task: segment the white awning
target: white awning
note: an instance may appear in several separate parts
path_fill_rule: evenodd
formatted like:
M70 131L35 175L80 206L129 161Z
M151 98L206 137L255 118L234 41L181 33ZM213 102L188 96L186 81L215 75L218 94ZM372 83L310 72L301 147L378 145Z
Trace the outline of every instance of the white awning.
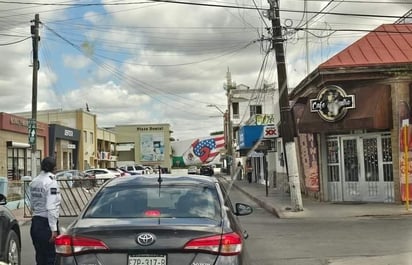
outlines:
M23 143L11 141L7 141L7 147L22 148L29 148L30 146L31 145L27 143Z

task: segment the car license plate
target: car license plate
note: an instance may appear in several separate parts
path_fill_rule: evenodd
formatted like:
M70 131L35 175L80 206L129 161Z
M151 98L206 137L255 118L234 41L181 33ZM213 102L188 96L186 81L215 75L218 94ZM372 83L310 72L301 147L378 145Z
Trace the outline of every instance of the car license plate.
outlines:
M166 255L129 255L128 264L131 265L167 265L167 262Z

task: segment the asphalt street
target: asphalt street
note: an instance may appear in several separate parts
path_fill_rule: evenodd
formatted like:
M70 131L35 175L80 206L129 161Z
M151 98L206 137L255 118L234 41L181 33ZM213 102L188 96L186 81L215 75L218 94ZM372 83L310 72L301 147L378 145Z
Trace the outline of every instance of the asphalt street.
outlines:
M327 264L336 265L412 265L412 215L361 216L341 218L327 218L323 216L307 218L278 218L244 193L232 186L230 190L230 198L232 202L245 202L253 206L254 210L252 215L239 217L243 228L247 230L249 238L244 242L253 265L323 265ZM30 223L22 225L22 265L34 265L34 251L29 233ZM60 218L61 227L66 227L74 218Z

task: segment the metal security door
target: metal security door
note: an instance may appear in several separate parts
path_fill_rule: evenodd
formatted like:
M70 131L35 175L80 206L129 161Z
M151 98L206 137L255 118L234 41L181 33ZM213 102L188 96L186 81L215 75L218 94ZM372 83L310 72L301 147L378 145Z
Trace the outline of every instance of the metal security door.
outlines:
M378 142L378 137L361 137L361 141L362 143L361 148L362 158L361 165L362 179L361 192L363 201L382 201L383 191L383 187L380 183L382 179L382 175L379 173L383 171L380 170L378 161L382 159L379 151L378 153L378 149L381 149L379 140Z
M362 156L361 167L362 165L362 200L369 202L394 202L393 174L391 142L390 135L386 134L382 134L380 135L367 135L360 137L362 144L361 148Z
M343 201L361 201L362 199L361 193L362 191L361 183L362 185L361 167L360 163L361 163L359 152L359 148L358 137L354 136L355 137L341 137L341 156L342 160L341 164L342 174L342 185Z
M391 133L382 133L380 134L366 134L346 136L330 136L327 140L327 155L328 193L330 201L389 202L394 202L393 167L392 162Z
M339 138L336 136L330 136L327 140L327 168L328 188L328 192L329 200L333 202L339 202L343 200L342 195L342 185L340 165L341 158L340 151L340 147Z

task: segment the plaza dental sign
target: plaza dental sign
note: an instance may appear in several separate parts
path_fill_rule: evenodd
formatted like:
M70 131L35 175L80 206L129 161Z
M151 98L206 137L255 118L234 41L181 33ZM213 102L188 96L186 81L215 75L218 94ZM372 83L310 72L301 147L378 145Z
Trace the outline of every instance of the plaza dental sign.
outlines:
M322 119L328 122L334 122L342 119L347 113L348 109L352 109L355 108L355 100L354 95L347 95L345 91L339 86L332 85L324 88L320 91L316 99L310 99L310 108L311 112L317 112Z

